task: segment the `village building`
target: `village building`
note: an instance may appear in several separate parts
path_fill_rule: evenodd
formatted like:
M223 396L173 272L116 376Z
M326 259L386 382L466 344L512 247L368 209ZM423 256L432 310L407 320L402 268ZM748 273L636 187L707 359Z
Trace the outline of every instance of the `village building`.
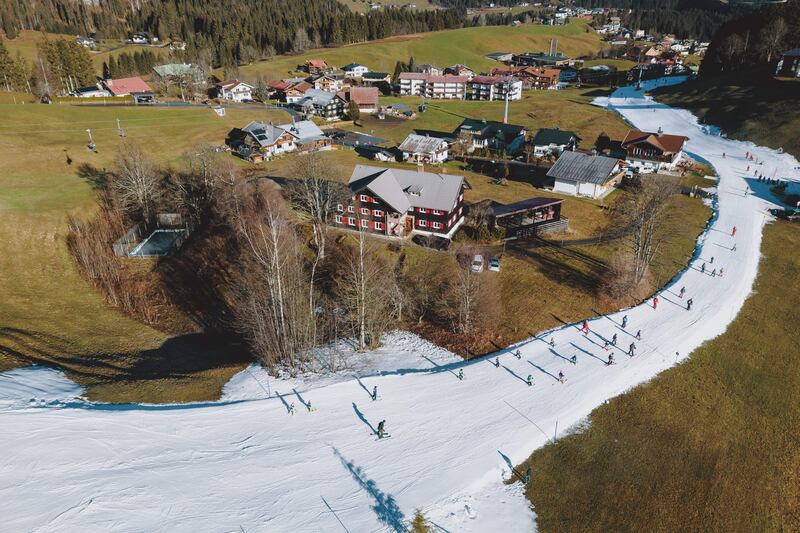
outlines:
M243 128L231 130L225 142L236 155L256 163L288 152L329 150L331 146L330 139L326 137L320 128L311 121L300 121L276 126L257 121L253 121Z
M139 76L126 78L116 79L106 79L101 82L102 86L111 96L120 97L131 96L136 103L141 103L152 102L154 99L154 93L150 86Z
M523 239L550 232L562 231L568 228L568 219L561 215L563 199L537 197L523 200L505 205L492 205L488 212L488 227L493 231L503 230L503 240Z
M431 99L464 99L466 96L468 78L464 76L444 75L433 75L418 73L405 72L400 74L399 78L400 84L400 94L406 96L422 96Z
M78 35L76 38L76 42L82 46L88 48L92 48L96 45L96 41L93 37L87 36L82 36Z
M313 80L313 87L318 90L335 93L340 91L350 84L345 83L344 79L330 74L326 74L318 77Z
M466 98L469 100L485 100L489 101L498 100L518 100L522 98L522 90L523 86L522 81L514 77L494 76L489 76L482 75L475 76L467 83L467 93Z
M486 55L485 57L498 61L498 62L507 63L511 62L513 57L513 53L509 52L495 52Z
M167 84L174 83L183 83L190 84L194 86L205 86L207 82L206 76L203 70L198 65L186 63L173 63L160 65L153 67L153 80L159 82Z
M400 144L398 148L403 154L403 159L419 163L438 164L446 161L448 157L448 150L449 144L447 140L441 138L415 134L409 134L404 141Z
M291 87L291 83L281 80L276 80L267 82L267 91L269 97L275 99L285 101L286 95L286 90Z
M370 233L396 237L407 237L413 234L433 235L450 239L463 222L464 189L467 185L463 176L456 175L362 165L356 165L348 184L353 195L350 204L339 204L333 221L337 227L366 231Z
M384 72L368 72L361 76L361 81L363 85L372 86L380 86L391 83L391 74Z
M554 179L553 191L576 196L582 196L597 199L606 197L621 180L624 174L621 168L620 160L603 156L589 154L573 151L564 151L554 165L546 175Z
M312 88L307 90L302 98L293 104L295 108L303 113L308 117L313 115L329 121L340 120L345 113L345 101L336 93L323 91Z
M284 96L286 103L295 104L302 100L305 96L307 91L314 88L312 84L304 80L292 84L292 85L284 90Z
M536 134L532 142L534 149L534 155L538 157L542 157L550 155L559 155L566 150L574 150L578 145L581 139L578 135L573 132L556 128L541 128Z
M637 130L630 130L621 144L621 148L626 151L626 161L628 165L642 172L672 171L683 156L683 147L688 138L684 136L645 132Z
M324 74L332 72L335 69L327 63L324 59L311 59L307 60L304 66L305 70L310 74Z
M493 152L503 152L508 155L517 155L524 145L527 129L523 126L507 124L500 122L475 119L465 119L454 132L457 137L466 138L468 144L467 148L471 152L477 149L487 149Z
M361 78L365 74L369 72L369 68L367 66L357 63L351 63L342 67L345 77L352 79Z
M225 80L220 82L215 85L217 97L218 99L227 101L240 102L248 101L252 100L252 92L254 88L253 86L235 79L230 80Z
M360 112L370 114L377 112L379 105L379 91L377 87L351 87L347 92L340 95L347 103L354 102L357 104Z
M789 77L800 78L800 48L793 48L795 49L788 50L781 54L781 56L777 64L775 74L781 77Z
M471 69L465 65L461 64L455 64L444 69L444 74L447 75L460 76L464 76L468 78L472 78L476 73Z
M513 55L512 59L512 63L517 66L553 67L556 66L571 66L575 62L561 53L558 53L553 55L542 52L526 52Z
M435 66L431 64L422 64L417 67L416 72L425 74L438 75L442 75L442 70Z
M69 93L69 96L84 98L109 97L111 96L111 93L104 88L100 82L95 85L81 87Z

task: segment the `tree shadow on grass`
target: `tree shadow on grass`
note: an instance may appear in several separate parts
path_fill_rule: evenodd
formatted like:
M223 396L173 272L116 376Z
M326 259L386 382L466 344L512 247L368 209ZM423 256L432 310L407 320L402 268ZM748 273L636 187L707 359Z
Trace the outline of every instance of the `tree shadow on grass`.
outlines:
M404 522L405 518L393 496L385 493L379 489L375 481L368 478L362 468L356 466L353 462L348 460L335 447L331 447L333 452L360 487L365 491L376 501L372 507L379 521L391 530L399 533L407 531Z

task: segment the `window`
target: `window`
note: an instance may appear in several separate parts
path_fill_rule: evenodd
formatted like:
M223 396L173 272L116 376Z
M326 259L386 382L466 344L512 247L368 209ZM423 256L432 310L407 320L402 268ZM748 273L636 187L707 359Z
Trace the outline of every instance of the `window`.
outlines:
M442 228L442 224L438 222L434 222L433 221L432 226L434 229L438 229Z
M380 222L375 222L374 225L374 229L377 230L382 231L384 228L384 224Z
M355 226L355 220L357 220L353 217L349 217L347 218L348 222L348 225L353 226Z
M432 214L435 215L442 215L443 213L442 211L436 210L432 210Z
M368 220L362 219L361 219L360 223L360 227L363 228L369 228L370 223Z
M377 217L382 217L384 214L382 210L379 210L377 209L373 211L373 215Z
M338 212L343 212L344 210L342 204L337 204L337 208L336 208Z
M427 221L423 220L418 220L417 222L419 227L427 227Z
M360 210L361 214L366 216L370 215L370 210L362 207Z
M427 209L423 208L419 208L417 209L419 213L423 213L423 214L427 213Z
M347 211L350 213L355 213L355 209L354 206L350 205L352 206L348 206Z
M335 215L335 222L341 224L343 219L342 215Z
M363 202L369 202L371 201L370 198L366 195L360 195L360 201Z

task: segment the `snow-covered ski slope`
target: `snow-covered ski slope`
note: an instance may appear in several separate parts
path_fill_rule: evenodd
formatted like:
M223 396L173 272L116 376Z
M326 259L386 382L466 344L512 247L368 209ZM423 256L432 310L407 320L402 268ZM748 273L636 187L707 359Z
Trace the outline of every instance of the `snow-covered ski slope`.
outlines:
M521 360L511 354L517 347L498 353L500 368L493 366L494 356L467 364L434 362L419 370L419 354L404 354L416 361L406 370L322 384L270 382L271 399L231 401L193 406L103 406L75 400L45 406L0 400L0 529L4 531L175 531L356 532L401 530L416 508L422 508L435 523L449 531L530 531L535 527L533 515L521 495L520 484L505 488L500 482L519 463L556 434L583 420L596 406L676 364L700 344L722 333L746 300L757 272L761 235L769 194L767 185L751 181L754 194L745 198L747 150L763 162L764 175L797 179L797 160L775 151L706 134L690 113L655 104L629 88L602 102L642 129L688 135L688 151L714 165L721 177L715 220L700 240L694 265L662 292L657 310L648 304L590 321L591 333L585 337L574 324L553 332L554 350L542 338L520 343ZM607 366L603 341L617 332L620 348L613 350L617 365ZM713 255L715 268L724 268L724 277L713 277L694 268ZM392 438L379 442L370 432L383 419ZM643 336L633 359L624 354L638 329ZM41 385L21 385L16 388L34 396ZM377 384L381 401L372 402L368 392ZM296 414L289 415L284 401L295 404ZM626 331L619 326L624 314L630 319ZM310 400L316 411L308 412L301 402ZM676 294L682 285L688 290L683 301ZM564 385L555 378L560 370L567 376ZM684 305L687 297L695 299L690 312ZM465 380L456 379L459 367L464 369ZM62 381L46 376L68 393ZM10 380L31 379L20 372ZM274 391L291 395L281 400ZM531 373L534 386L524 382ZM577 366L567 359L576 354Z

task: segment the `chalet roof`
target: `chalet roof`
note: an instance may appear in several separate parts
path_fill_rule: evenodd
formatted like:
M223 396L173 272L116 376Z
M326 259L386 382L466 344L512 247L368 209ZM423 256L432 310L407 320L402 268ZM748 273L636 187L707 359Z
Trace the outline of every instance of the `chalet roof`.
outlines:
M286 89L291 86L291 84L287 82L278 80L279 81L271 81L266 84L269 88L277 90L282 91Z
M389 74L385 72L367 72L361 77L364 79L385 79Z
M316 68L328 68L329 66L325 60L323 59L309 59L311 60L307 60L306 64L311 67Z
M361 67L367 68L365 65L357 63L350 63L340 68L345 71L350 70L352 70L356 68Z
M579 152L565 151L561 155L552 168L548 171L547 176L566 181L578 183L603 184L609 180L619 160L603 156L588 155Z
M352 87L349 92L349 100L355 102L360 105L369 105L371 104L377 106L379 99L379 91L377 87Z
M504 143L509 144L517 137L525 132L525 126L506 124L500 122L475 119L465 119L457 129L455 133L471 133L479 138L497 138L502 139Z
M795 48L786 51L781 54L784 57L800 57L800 48Z
M329 104L333 99L337 97L336 93L310 88L304 93L305 95L298 103L298 105L317 105L324 106Z
M239 85L245 85L252 88L253 86L244 82L242 82L236 79L225 80L220 82L216 84L217 87L225 89L230 89L235 87Z
M140 77L131 77L112 80L104 80L103 84L112 95L117 96L124 96L130 94L149 93L153 91L148 84Z
M441 138L415 134L409 134L403 142L398 147L400 151L413 153L428 154L436 152L446 140Z
M532 209L546 207L563 203L562 199L538 197L531 198L505 205L495 205L490 208L491 215L497 218L514 215L521 212L525 212Z
M663 134L634 130L630 130L623 141L621 147L626 148L630 145L645 143L651 144L665 152L670 153L676 153L681 150L688 137L676 135Z
M465 182L463 176L362 165L356 165L349 181L349 187L354 194L367 189L369 190L399 213L406 213L411 206L449 212L454 206Z
M280 126L275 126L257 121L252 121L241 130L248 133L258 142L258 144L262 147L270 146L276 143L279 138L284 134L287 133L287 129ZM292 135L297 136L293 132L288 132Z
M313 90L313 85L307 81L303 80L291 86L286 90L291 90L298 91L304 94L309 90Z
M477 84L491 85L509 82L509 83L513 83L519 80L511 76L493 75L489 76L485 75L479 75L473 77L469 82Z
M557 145L557 146L569 144L573 139L580 140L580 137L574 132L565 130L561 130L558 128L543 128L539 130L534 138L533 143L536 146L540 146Z
M311 120L304 120L292 123L282 124L278 127L297 137L297 144L303 144L320 140L326 137L323 131Z

